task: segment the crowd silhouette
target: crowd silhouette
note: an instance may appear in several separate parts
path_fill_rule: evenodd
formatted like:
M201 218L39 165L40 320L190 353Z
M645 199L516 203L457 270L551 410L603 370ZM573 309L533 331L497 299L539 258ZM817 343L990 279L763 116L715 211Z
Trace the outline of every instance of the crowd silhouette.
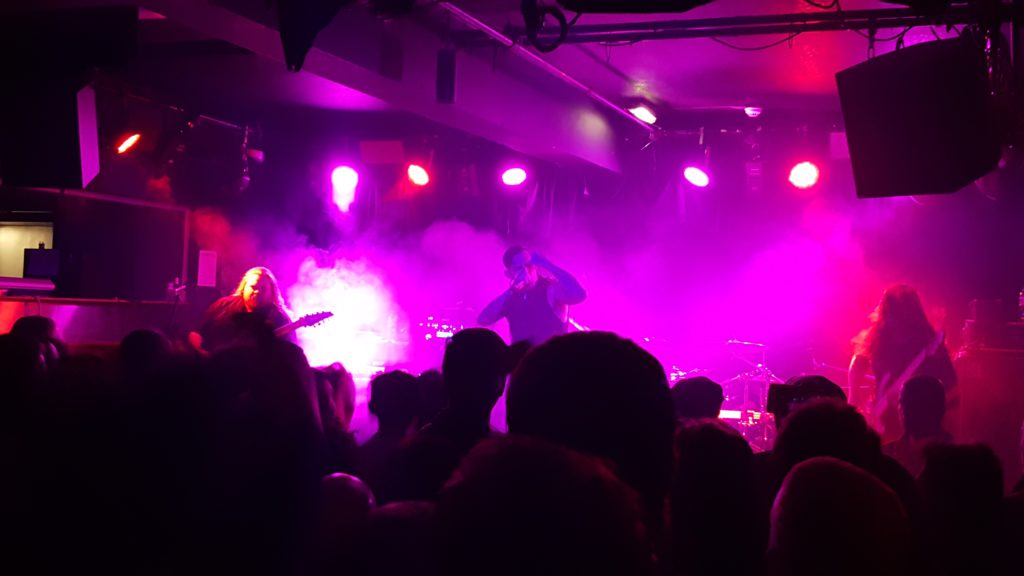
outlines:
M793 379L799 401L776 415L778 431L772 451L755 452L741 434L717 418L723 388L705 377L669 384L660 362L636 343L605 331L559 335L531 349L508 345L490 329L474 328L457 332L446 346L440 373L385 372L372 378L367 406L380 424L377 433L359 446L350 427L356 399L352 376L339 364L313 368L299 346L268 333L204 355L148 329L130 333L114 349L81 353L59 341L51 319L27 316L0 340L3 407L5 574L306 574L683 575L1012 575L1024 570L1024 481L1004 495L1001 462L985 445L957 445L942 427L945 384L932 375L907 380L898 401L904 435L887 444L835 384L820 375ZM490 412L505 394L508 434L490 428Z

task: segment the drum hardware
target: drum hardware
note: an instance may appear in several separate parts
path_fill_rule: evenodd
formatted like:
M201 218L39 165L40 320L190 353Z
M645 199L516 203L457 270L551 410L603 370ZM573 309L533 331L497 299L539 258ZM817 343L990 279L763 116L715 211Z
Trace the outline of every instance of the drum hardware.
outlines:
M767 365L767 345L762 343L730 339L725 344L733 349L731 355L751 369L736 375L722 383L726 409L720 413L720 417L740 432L755 451L769 450L774 439L774 427L765 409L769 384L784 383ZM751 359L752 354L756 359Z
M675 365L673 365L669 371L669 382L674 383L684 379L691 378L703 375L709 374L711 371L705 368L696 368L689 370L682 370Z

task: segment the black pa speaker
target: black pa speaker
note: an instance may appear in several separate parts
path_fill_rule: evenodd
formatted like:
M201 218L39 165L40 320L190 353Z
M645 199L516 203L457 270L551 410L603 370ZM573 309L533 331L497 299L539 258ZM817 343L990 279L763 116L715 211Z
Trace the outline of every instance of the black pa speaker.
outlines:
M974 39L963 37L919 44L872 59L837 73L836 78L846 130L857 196L864 198L953 193L994 169L1000 159L1001 147L995 121L983 51Z
M94 68L102 66L121 66L130 61L136 53L138 30L138 8L133 5L86 9L17 12L0 16L0 69L3 73L4 83L0 95L0 177L5 185L68 188L84 188L99 171L100 155L98 137L97 96L92 86Z

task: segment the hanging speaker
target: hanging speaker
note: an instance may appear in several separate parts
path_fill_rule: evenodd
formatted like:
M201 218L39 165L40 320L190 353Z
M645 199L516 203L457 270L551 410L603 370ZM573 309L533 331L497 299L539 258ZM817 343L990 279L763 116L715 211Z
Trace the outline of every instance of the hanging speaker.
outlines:
M996 128L983 50L966 35L960 38L919 44L872 59L837 73L836 79L845 125L857 196L863 198L950 193L956 191L996 168L1001 152L1000 139Z
M98 139L99 123L96 93L91 85L96 67L122 67L135 57L138 41L138 8L133 5L58 11L51 10L15 12L0 17L0 70L4 71L4 88L0 92L0 177L5 185L68 188L85 188L99 172L100 156Z

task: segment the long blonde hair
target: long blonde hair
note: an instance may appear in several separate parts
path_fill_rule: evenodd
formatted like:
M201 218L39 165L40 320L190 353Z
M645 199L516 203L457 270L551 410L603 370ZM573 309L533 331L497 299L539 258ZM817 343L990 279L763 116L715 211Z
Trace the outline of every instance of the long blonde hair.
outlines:
M257 266L249 269L243 275L233 295L237 297L242 297L244 289L248 283L247 280L251 275L257 274L261 277L265 277L270 280L269 285L271 292L270 299L273 305L282 310L286 310L282 296L276 278L269 268Z

